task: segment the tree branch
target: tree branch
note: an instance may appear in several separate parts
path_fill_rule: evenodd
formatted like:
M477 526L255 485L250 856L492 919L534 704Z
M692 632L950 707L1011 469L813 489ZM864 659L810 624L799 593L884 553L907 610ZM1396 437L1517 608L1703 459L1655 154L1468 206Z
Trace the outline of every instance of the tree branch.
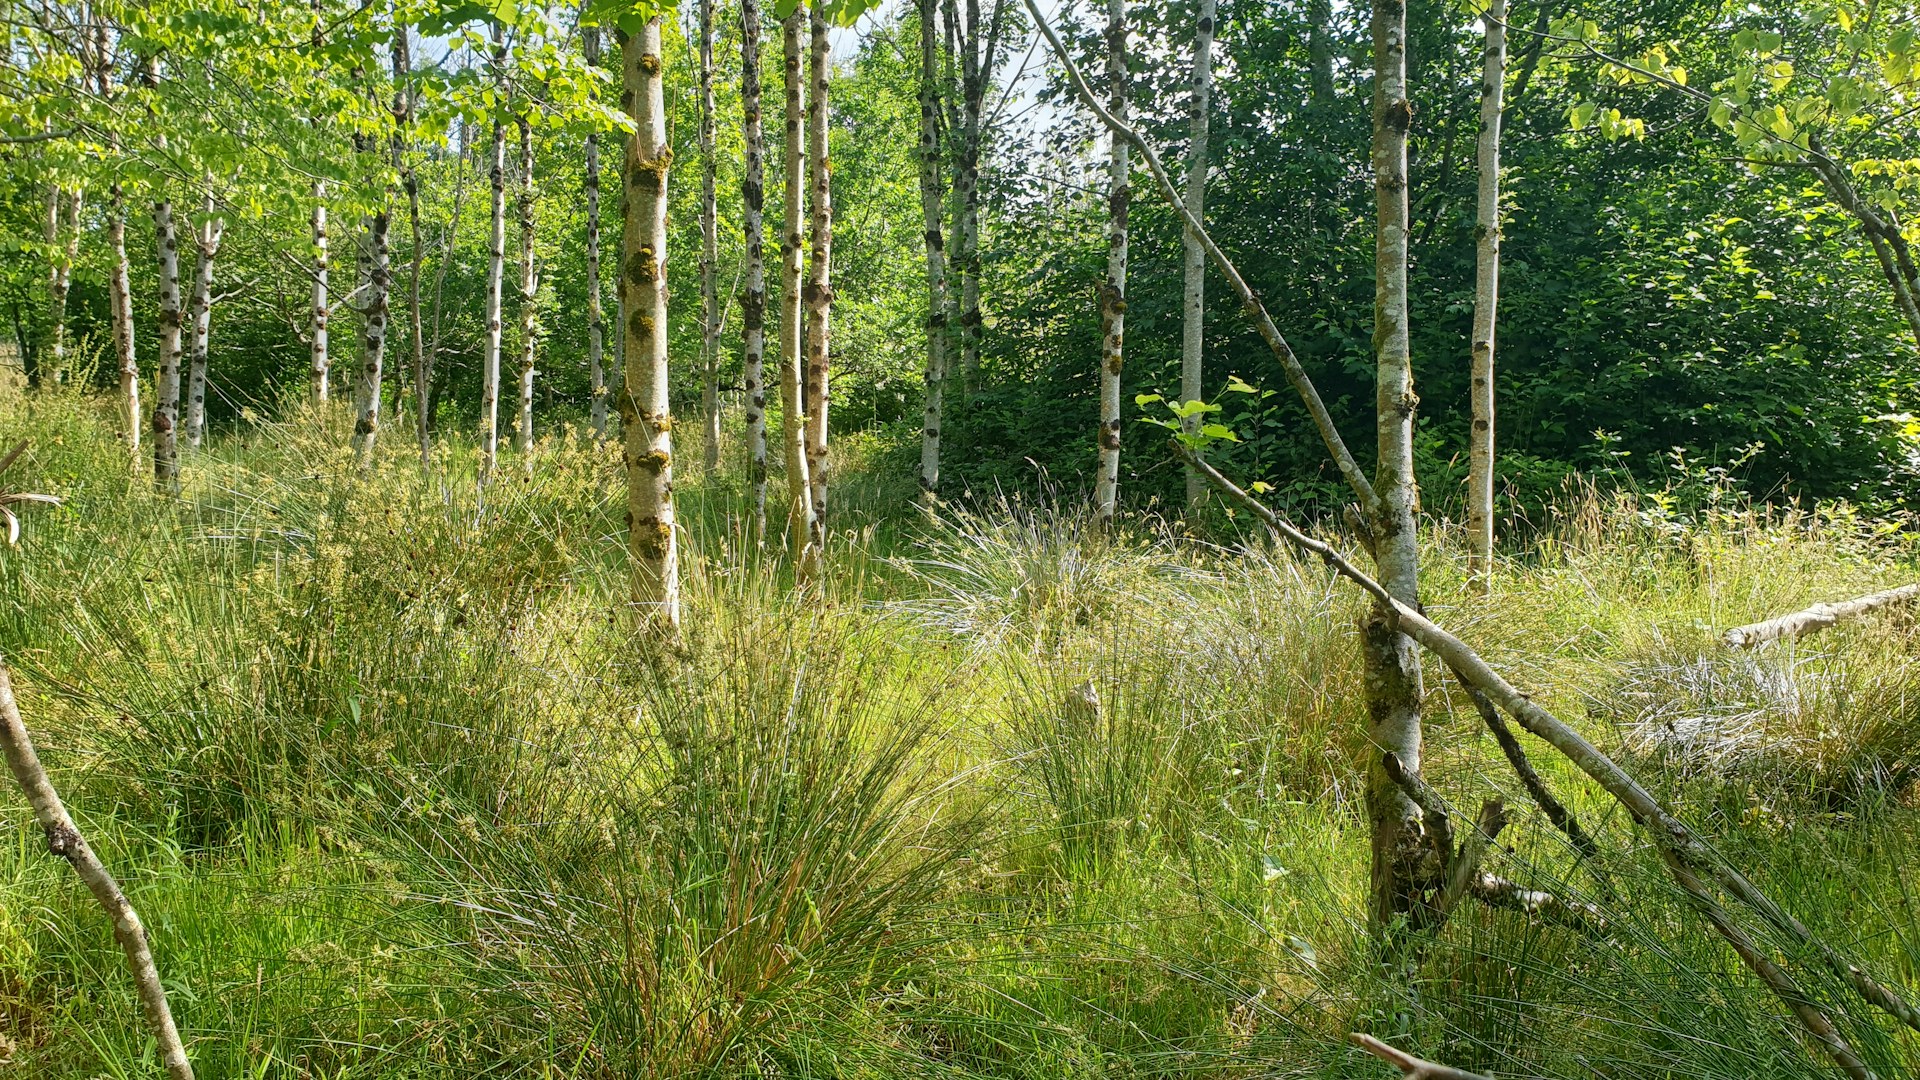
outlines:
M1367 1034L1356 1032L1348 1035L1351 1042L1399 1069L1406 1080L1493 1080L1481 1074L1472 1073L1420 1059L1395 1048Z
M1775 640L1792 639L1829 628L1838 623L1892 605L1920 599L1920 584L1912 584L1835 603L1817 603L1805 609L1771 619L1730 629L1722 637L1726 645L1737 648L1750 648Z

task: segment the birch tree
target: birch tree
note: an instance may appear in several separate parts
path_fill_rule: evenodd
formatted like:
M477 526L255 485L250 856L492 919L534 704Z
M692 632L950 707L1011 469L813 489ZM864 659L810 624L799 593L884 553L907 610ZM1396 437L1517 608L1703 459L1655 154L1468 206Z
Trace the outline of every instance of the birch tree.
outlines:
M531 451L533 443L533 416L535 368L538 330L538 281L536 263L534 176L535 159L529 114L523 110L514 120L518 136L517 214L520 244L519 265L520 350L518 388L518 416L516 428L516 447L523 454Z
M924 379L924 412L919 481L922 492L930 498L937 490L940 476L945 387L948 377L948 304L943 229L944 215L939 105L939 31L935 0L917 0L921 57L918 93L920 110L918 166L924 228L928 317L926 327L926 361Z
M1506 62L1506 0L1489 0L1483 19L1485 38L1481 91L1480 128L1477 149L1476 281L1471 350L1471 409L1468 492L1469 571L1485 588L1490 582L1494 535L1493 514L1495 411L1494 356L1501 238L1500 183L1500 147Z
M979 0L965 0L964 23L956 0L943 0L949 39L958 58L960 77L957 124L959 139L955 152L955 229L958 247L956 260L959 277L959 340L961 377L970 386L978 367L982 326L979 245L979 163L985 132L985 104L1004 26L1005 0L995 0L983 33Z
M130 268L126 245L126 217L125 196L118 176L109 182L105 219L109 257L109 299L122 418L130 452L138 455L142 414L133 317ZM101 101L111 106L117 96L113 80L113 58L107 25L102 20L93 27L94 44L93 53L95 89ZM117 135L109 133L109 151L118 152L120 145Z
M1216 13L1216 0L1200 0L1196 24L1190 103L1190 142L1185 200L1189 213L1203 222L1207 179L1213 38ZM1181 368L1181 398L1185 402L1204 398L1204 313L1206 253L1199 238L1189 230L1183 233L1183 316ZM1208 486L1196 469L1186 469L1186 498L1189 509L1197 507ZM1181 418L1185 431L1196 432L1203 417L1197 413Z
M594 441L603 442L607 435L608 395L604 365L605 322L601 292L601 238L599 137L597 129L590 127L584 137L583 178L586 216L585 257L584 273L587 297L588 366L591 399L590 420ZM590 68L598 69L602 60L600 27L590 23L582 27L583 57Z
M48 317L49 371L54 382L61 382L65 378L67 342L66 311L73 267L78 259L84 191L76 182L55 180L48 187L46 222L46 241L49 255L48 270Z
M660 17L654 14L622 39L623 100L634 125L624 164L626 207L624 239L626 264L621 285L627 321L624 330L625 384L621 399L627 486L627 519L632 566L632 598L657 627L677 628L680 619L677 549L673 495L667 336L667 177L672 154L664 107Z
M786 197L781 242L781 396L783 411L782 439L788 486L788 523L789 541L797 569L804 575L810 571L814 557L811 546L815 525L809 479L804 410L805 392L801 290L803 228L806 198L803 59L802 37L807 13L798 6L782 23L785 102L784 185Z
M421 291L424 251L421 221L419 171L406 153L415 120L410 49L410 27L396 27L392 156L408 202L410 245L408 296L408 318L415 404L415 434L423 469L431 465L431 436L432 358L425 346ZM464 172L464 152L457 166Z
M760 11L757 0L741 0L742 109L745 156L742 184L745 258L742 321L743 386L746 399L746 428L752 531L756 542L764 541L766 530L766 504L768 469L765 412L767 403L764 368L767 297L764 249L764 194L765 144L762 109L762 86L760 56Z
M329 400L330 363L328 330L330 313L326 185L324 181L315 181L312 187L313 206L310 219L310 233L313 263L309 325L310 357L310 392L313 402L323 404Z
M154 411L152 417L154 484L164 493L176 492L179 486L177 436L181 383L180 374L183 315L180 296L177 239L171 199L162 187L151 205L157 247L160 290L159 311L159 341ZM144 83L150 91L158 84L156 62L150 59L145 64Z
M216 262L225 233L225 220L217 213L215 196L209 177L209 187L204 196L202 220L195 226L193 240L197 256L190 303L191 316L186 351L188 364L185 393L185 426L188 449L198 450L203 442L211 323L212 291Z
M1103 526L1111 522L1116 512L1121 439L1120 384L1123 363L1130 190L1130 145L1117 134L1110 136L1109 161L1107 278L1099 293L1101 340L1099 395L1098 457L1095 487L1095 521ZM1127 122L1129 89L1125 0L1108 0L1108 23L1105 34L1109 100L1108 109L1121 124Z
M490 162L491 210L488 255L489 259L485 315L486 340L483 358L481 411L482 477L491 475L497 463L500 374L505 235L505 132L500 113L507 96L506 49L503 26L497 20L490 26L493 72L497 99L491 125Z
M804 299L806 310L806 452L812 529L810 545L823 556L827 497L829 382L829 367L833 292L831 273L832 225L829 80L831 72L831 56L826 17L817 3L810 14L810 93L807 104L807 152L810 186L810 238Z
M1378 580L1396 602L1418 605L1417 491L1413 469L1413 420L1417 402L1413 386L1407 317L1408 205L1407 146L1413 111L1407 90L1405 0L1373 0L1371 25L1374 65L1372 160L1376 206L1374 346L1376 365L1376 425L1377 459L1368 524ZM1419 654L1412 640L1399 631L1395 610L1376 602L1364 626L1364 677L1370 720L1370 744L1377 752L1367 780L1372 842L1370 913L1374 926L1385 929L1403 918L1417 926L1425 908L1422 901L1440 886L1428 864L1421 811L1389 768L1417 778L1421 770L1423 686Z
M714 73L714 0L699 0L699 116L698 147L701 171L700 225L702 240L700 273L702 346L701 416L702 420L704 473L710 479L717 473L719 461L720 424L718 381L721 319L718 291L717 223Z

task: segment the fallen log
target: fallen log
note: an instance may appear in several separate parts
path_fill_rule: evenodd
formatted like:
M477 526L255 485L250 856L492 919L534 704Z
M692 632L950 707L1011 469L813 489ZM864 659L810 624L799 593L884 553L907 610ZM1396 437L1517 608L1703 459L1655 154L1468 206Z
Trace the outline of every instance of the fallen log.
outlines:
M1398 1068L1406 1080L1493 1080L1482 1074L1472 1073L1421 1059L1398 1049L1370 1035L1356 1032L1349 1035L1351 1041L1366 1051Z
M1891 605L1920 599L1920 584L1911 584L1835 603L1817 603L1805 609L1775 618L1730 629L1723 636L1724 644L1736 648L1750 648L1776 640L1792 639L1832 627L1838 623Z

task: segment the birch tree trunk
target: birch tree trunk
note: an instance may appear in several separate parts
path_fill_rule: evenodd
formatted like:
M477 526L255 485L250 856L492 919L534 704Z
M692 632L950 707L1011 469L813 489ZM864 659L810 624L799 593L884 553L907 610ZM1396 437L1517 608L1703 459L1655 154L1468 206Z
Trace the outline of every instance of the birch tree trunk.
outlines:
M960 342L962 377L970 388L978 370L982 327L979 246L979 161L981 152L983 113L989 75L996 49L1000 10L996 5L993 30L988 33L983 52L979 19L979 0L967 0L966 40L962 43L962 129L956 188L960 271Z
M154 409L152 420L155 486L164 493L176 493L179 487L177 437L181 383L180 374L183 312L181 307L177 239L171 201L163 196L152 204L159 260L160 296L160 338Z
M505 131L497 113L492 122L490 170L491 202L488 279L485 316L487 337L483 359L481 413L482 477L490 476L497 464L500 367L502 344L502 305L505 235ZM497 22L492 27L493 62L497 93L503 107L506 96L506 51L501 28Z
M1190 107L1190 143L1185 206L1196 219L1204 220L1212 75L1212 55L1216 0L1200 0L1195 36ZM1204 305L1207 256L1202 241L1190 231L1183 231L1183 259L1184 299L1181 374L1181 400L1190 402L1204 397ZM1189 509L1197 508L1208 486L1195 468L1186 469L1186 498ZM1198 414L1181 419L1183 430L1196 433L1202 420Z
M781 396L783 408L782 441L788 481L788 532L796 567L803 576L810 572L814 557L810 547L815 527L807 465L804 407L805 400L801 290L802 268L802 224L805 219L805 151L802 31L807 13L798 7L782 24L785 101L784 177L786 198L781 244Z
M717 164L715 148L714 47L714 0L699 0L699 129L698 134L701 175L700 223L702 238L700 275L702 338L702 410L704 474L710 479L717 473L719 461L720 424L718 379L721 320L717 282Z
M425 349L423 318L421 307L421 281L424 253L420 214L418 169L405 159L405 140L409 138L413 114L410 53L409 28L400 27L395 46L394 165L400 173L408 202L411 252L408 294L408 313L414 388L416 437L423 469L431 465L431 436L432 358ZM458 161L463 172L465 163L463 153Z
M127 958L135 983L135 988L163 1066L170 1080L192 1080L194 1074L167 1002L166 993L154 963L145 927L121 888L75 826L39 758L19 712L8 669L0 661L0 745L12 774L26 796L45 837L50 853L67 861L111 921L115 938Z
M1500 150L1506 59L1506 0L1490 0L1484 16L1485 47L1477 157L1476 290L1472 332L1470 466L1468 489L1469 572L1485 589L1490 583L1494 530L1493 519L1495 390L1494 362L1501 238L1500 192Z
M391 263L389 245L390 207L384 205L371 217L369 229L370 267L370 296L363 309L361 353L356 391L357 420L354 431L354 449L363 465L368 462L375 445L379 424L384 358L390 309Z
M188 449L199 450L203 440L205 423L205 402L210 335L210 314L215 263L224 235L224 219L216 215L215 196L210 187L203 202L204 220L196 227L194 241L197 255L196 270L191 295L191 320L187 346L186 413L185 426Z
M649 18L638 34L622 38L624 100L636 127L628 142L625 164L626 207L624 237L627 263L621 281L628 321L624 327L625 385L621 403L628 491L628 528L633 570L633 599L656 626L671 630L679 624L679 591L673 494L667 336L667 176L672 154L664 107L660 18Z
M310 224L314 263L310 319L310 383L312 401L324 404L329 400L329 381L330 367L328 329L330 312L329 287L329 259L327 225L326 186L324 181L315 181L312 189L313 207Z
M1099 298L1102 342L1099 380L1100 408L1094 520L1103 526L1111 522L1116 512L1121 438L1120 376L1122 371L1128 243L1130 145L1117 135L1111 135L1109 165L1108 274ZM1125 19L1125 0L1108 0L1107 57L1111 114L1123 124L1128 119L1127 29Z
M807 321L806 358L806 453L812 517L811 545L823 556L827 505L827 470L831 315L833 296L831 276L832 225L829 80L831 72L831 54L825 18L816 4L811 13L810 71L811 93L808 102L808 156L811 203L808 278L804 293Z
M596 444L606 438L608 408L604 361L605 323L601 290L600 162L597 133L590 129L585 136L584 159L584 189L586 205L585 272L587 294L588 364L591 397L590 421ZM584 59L590 68L599 68L602 59L600 27L591 25L582 27Z
M1372 161L1377 202L1375 317L1377 461L1370 518L1372 547L1381 585L1399 602L1418 605L1418 555L1415 517L1417 493L1413 471L1412 428L1417 399L1413 389L1407 320L1408 201L1407 149L1412 110L1406 82L1406 29L1404 0L1372 0L1372 35L1375 72ZM1426 901L1440 886L1426 845L1420 809L1389 775L1383 760L1391 754L1407 776L1419 776L1422 746L1422 681L1420 660L1412 640L1397 631L1394 611L1377 603L1364 625L1365 682L1370 721L1370 740L1378 754L1369 772L1368 804L1372 835L1370 918L1377 933L1388 934L1401 917L1418 927L1426 912Z
M110 185L107 218L108 240L112 263L109 282L110 302L123 416L130 451L137 453L140 447L141 409L139 379L134 332L129 262L125 243L125 209L121 187L117 181Z
M929 498L936 493L940 474L945 385L948 377L947 285L943 234L944 198L941 181L943 163L939 132L939 34L935 0L917 0L920 29L921 60L919 94L920 119L919 177L923 212L928 310L924 388L924 412L919 483L922 491Z
M520 242L519 266L520 316L520 349L516 446L523 455L531 450L533 443L533 414L535 363L537 351L538 311L534 207L534 156L529 117L523 113L516 120L519 142L517 207Z
M84 200L83 190L79 186L65 187L55 184L49 188L47 236L50 254L49 271L49 367L54 383L64 382L66 370L66 308L71 286L72 269L77 260L80 237L80 218ZM61 223L63 213L66 222L63 243Z
M745 158L742 186L745 257L745 283L742 301L742 350L752 531L756 543L764 542L766 530L766 503L768 468L765 413L767 404L764 365L767 295L764 250L764 186L765 152L760 55L760 12L757 0L741 0L742 105Z

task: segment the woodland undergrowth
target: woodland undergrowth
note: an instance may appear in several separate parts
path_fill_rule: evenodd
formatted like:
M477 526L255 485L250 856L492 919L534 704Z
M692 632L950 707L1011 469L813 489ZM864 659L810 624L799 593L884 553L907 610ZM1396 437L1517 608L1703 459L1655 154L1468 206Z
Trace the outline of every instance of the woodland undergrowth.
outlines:
M617 452L558 431L478 487L470 450L449 441L429 475L398 445L362 476L343 447L342 416L305 414L224 434L188 463L179 500L151 496L92 401L46 392L5 402L7 438L33 440L11 481L64 498L0 556L0 639L37 739L76 813L140 907L200 1075L212 1077L1341 1077L1379 1073L1341 1039L1362 1028L1452 1064L1509 1076L1695 1078L1825 1076L1763 988L1697 926L1622 814L1572 772L1535 755L1603 849L1595 865L1580 861L1513 784L1468 702L1429 665L1429 779L1461 808L1502 794L1518 820L1492 858L1502 876L1598 905L1605 923L1584 933L1508 911L1465 908L1427 948L1415 982L1382 978L1364 927L1363 731L1355 593L1218 514L1202 524L1138 517L1102 533L1073 498L981 498L922 512L876 454L840 451L829 572L817 593L796 594L780 551L750 542L733 474L679 480L688 554L686 632L671 645L635 633L623 612ZM1912 535L1847 513L1581 486L1515 536L1484 597L1464 577L1464 537L1436 522L1425 537L1427 611L1627 761L1819 932L1896 983L1919 982L1920 648L1897 615L1748 655L1718 644L1726 626L1916 578ZM23 1077L147 1077L157 1070L109 931L9 793L0 800L0 1061ZM1850 1014L1849 1035L1890 1076L1920 1070L1920 1043Z

